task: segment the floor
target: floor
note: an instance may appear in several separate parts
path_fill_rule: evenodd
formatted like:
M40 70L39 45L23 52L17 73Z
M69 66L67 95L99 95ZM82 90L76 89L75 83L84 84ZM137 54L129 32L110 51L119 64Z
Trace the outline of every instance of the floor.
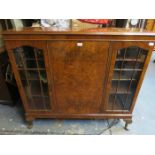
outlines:
M155 52L154 52L151 59L145 78L138 97L136 106L134 110L133 117L133 123L129 126L129 130L128 131L124 130L124 124L123 120L67 120L53 120L49 119L45 120L40 119L34 121L34 124L32 129L28 129L24 120L23 111L20 105L19 106L11 107L4 105L0 105L0 134L20 134L49 134L60 135L65 134L70 135L74 134L79 135L77 134L84 135L130 135L134 134L147 135L155 134L155 113L154 111L155 107L154 98L155 100L154 94L155 96L155 63L153 63L153 60L155 60Z

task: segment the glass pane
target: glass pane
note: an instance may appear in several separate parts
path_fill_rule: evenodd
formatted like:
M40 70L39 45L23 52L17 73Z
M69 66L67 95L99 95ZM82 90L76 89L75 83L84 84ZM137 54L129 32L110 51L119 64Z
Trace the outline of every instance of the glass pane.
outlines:
M46 108L49 109L51 108L49 103L50 103L49 97L44 97L44 100Z
M40 81L34 81L36 80L33 81L29 81L30 87L31 87L31 91L32 95L41 95L41 90Z
M22 80L23 87L26 95L30 100L31 97L31 89L27 81L26 80Z
M26 80L26 78L25 71L23 70L21 70L19 71L20 77L22 80Z
M128 47L130 48L125 48L118 51L117 54L117 59L120 60L118 59L123 60L121 59L129 60L130 62L131 59L136 60L137 59L142 62L146 61L145 60L146 54L147 54L147 50L142 49L137 47Z
M36 96L38 97L34 96L33 97L33 103L35 104L35 108L39 110L43 110L46 109L46 105L42 103L44 103L44 102L42 97Z
M15 49L14 50L14 55L16 62L18 68L23 68L24 67L23 62L21 55L23 52L23 48L17 48Z
M14 55L21 80L24 91L27 97L28 104L30 109L36 110L39 109L39 110L43 110L51 108L50 105L48 89L48 84L46 72L45 68L45 64L43 55L43 51L40 49L35 48L28 46L24 46L22 47L16 48L12 51L14 51ZM43 69L45 70L40 70Z
M27 70L28 79L33 80L39 80L39 75L38 71L35 71Z
M37 65L35 60L26 60L25 65L26 68L37 68Z
M118 94L120 95L116 94L117 95L111 94L109 100L109 109L111 110L116 109L114 110L119 110L124 108L124 103L123 105L124 102L120 99L122 95Z
M44 71L40 71L40 77L43 89L44 95L47 96L48 96L48 85L47 81L46 72Z
M140 77L140 73L142 72L136 71L137 72L129 71L114 71L113 78L113 80L132 80L130 79L135 80L136 80Z
M33 47L25 46L23 48L24 54L24 58L27 59L35 59L34 48Z
M44 59L43 54L43 52L41 50L37 49L36 53L38 61L39 59L43 60Z
M43 82L42 80L43 92L45 96L48 96L48 84Z
M39 78L38 71L24 70L19 70L20 78L23 80L39 80ZM27 76L27 77L26 78L26 76Z
M130 108L130 104L132 101L132 97L133 97L131 93L128 97L126 94L111 94L109 98L109 110L128 110Z
M144 65L147 54L147 50L137 47L127 47L129 48L125 48L118 51L117 52L116 63L115 61L114 71L111 84L111 87L109 99L109 107L108 105L109 110L130 110L130 109L132 102L133 97L136 90L139 79L141 75L142 70Z
M116 93L121 94L130 93L129 91L128 93L128 88L130 84L130 81L112 81L111 93Z
M35 102L34 104L33 99L28 96L27 97L27 98L29 109L34 110L36 109Z
M44 71L40 71L40 80L45 83L47 83L47 79L46 72Z
M45 64L43 60L38 60L39 69L40 68L45 68Z
M142 69L143 67L143 63L134 61L127 61L123 60L125 61L116 61L115 66L116 69L122 69L120 68L125 69L125 68L128 69Z

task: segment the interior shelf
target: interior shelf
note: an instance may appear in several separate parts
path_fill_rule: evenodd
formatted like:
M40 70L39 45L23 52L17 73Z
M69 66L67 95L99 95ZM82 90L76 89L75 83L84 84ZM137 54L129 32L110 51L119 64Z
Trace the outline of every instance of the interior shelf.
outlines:
M133 69L123 68L119 69L121 68L115 68L114 71L142 71L142 69Z
M37 59L33 58L25 58L25 61L35 61ZM42 58L37 58L38 61L44 61L44 59Z
M133 74L133 71L114 71L112 81L130 81L131 80L136 81L137 80L139 76L139 72L134 72Z
M120 79L113 78L112 81L131 81L131 79ZM136 81L136 79L132 79L134 81Z
M25 69L21 68L18 68L19 71L28 70L36 71L39 70L44 70L45 72L45 68L23 68Z
M125 58L117 58L116 61L121 61L132 62L136 62L134 61L141 63L143 63L145 61L142 59L128 58L124 59Z
M30 95L33 97L40 97L41 95ZM42 97L47 98L50 96L43 95L42 96Z

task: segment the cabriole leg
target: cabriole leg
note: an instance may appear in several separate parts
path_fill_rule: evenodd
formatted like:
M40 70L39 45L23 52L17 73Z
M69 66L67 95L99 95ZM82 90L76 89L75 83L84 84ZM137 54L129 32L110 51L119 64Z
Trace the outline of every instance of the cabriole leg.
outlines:
M32 129L33 125L33 120L29 120L28 122L27 120L27 127L28 129Z
M27 124L27 128L30 129L33 127L33 121L34 119L30 117L26 117Z
M130 119L124 119L125 123L125 127L124 128L125 130L129 130L128 127L128 125L132 123L132 118Z

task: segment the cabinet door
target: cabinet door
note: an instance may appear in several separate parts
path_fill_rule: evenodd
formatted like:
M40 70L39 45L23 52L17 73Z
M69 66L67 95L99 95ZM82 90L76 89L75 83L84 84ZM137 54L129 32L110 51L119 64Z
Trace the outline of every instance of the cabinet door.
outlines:
M57 112L64 113L77 113L77 114L81 113L85 114L86 113L99 113L102 105L102 96L104 92L104 87L103 83L105 79L106 73L106 67L108 56L109 42L81 41L83 42L73 41L52 41L48 43L51 72L53 78L54 92Z
M150 58L153 48L150 43L140 42L119 42L115 43L112 43L112 48L113 58L111 66L111 74L109 74L109 78L110 86L108 92L109 99L107 101L107 108L106 106L107 111L115 111L121 112L119 111L126 112L132 112L136 98L138 94L147 66L149 62Z
M48 85L48 81L46 69L48 65L48 61L46 57L46 46L47 45L42 42L36 41L38 42L32 41L9 41L11 42L7 42L7 46L9 55L15 75L16 79L20 92L21 97L24 103L26 110L50 110L51 108Z

